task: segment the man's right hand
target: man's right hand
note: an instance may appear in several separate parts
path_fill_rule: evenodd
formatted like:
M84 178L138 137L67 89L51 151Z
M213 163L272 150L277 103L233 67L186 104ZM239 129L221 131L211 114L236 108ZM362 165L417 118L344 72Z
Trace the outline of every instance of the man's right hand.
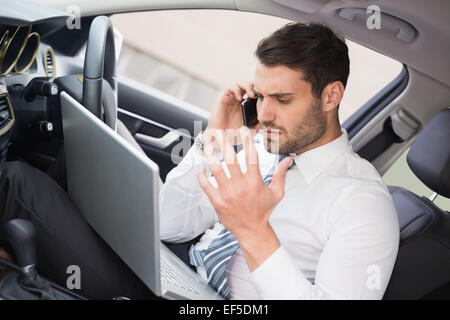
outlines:
M223 130L232 129L237 131L243 124L243 117L241 107L241 103L243 102L245 93L250 98L256 98L253 89L255 85L251 82L247 82L241 81L223 91L219 96L209 118L208 125L204 135L208 140L212 138L210 141L214 141L214 130Z

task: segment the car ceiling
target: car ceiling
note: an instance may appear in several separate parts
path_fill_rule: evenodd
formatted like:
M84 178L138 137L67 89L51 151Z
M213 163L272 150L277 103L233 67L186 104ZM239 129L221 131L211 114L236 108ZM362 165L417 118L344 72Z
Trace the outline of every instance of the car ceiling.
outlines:
M325 23L347 38L393 58L432 77L450 87L450 64L447 59L450 48L450 1L446 0L425 1L421 0L370 0L257 0L200 0L196 1L188 0L104 0L100 1L84 0L32 0L38 3L65 10L70 6L79 6L81 16L137 11L168 9L225 9L247 11L273 15L296 21ZM369 30L366 26L366 21L368 14L356 16L353 22L340 16L340 10L347 8L357 8L365 11L369 5L378 5L382 13L398 19L393 21L386 16L381 16L381 30ZM410 25L415 32L412 38L407 42L396 37L402 25ZM383 29L383 20L386 21Z

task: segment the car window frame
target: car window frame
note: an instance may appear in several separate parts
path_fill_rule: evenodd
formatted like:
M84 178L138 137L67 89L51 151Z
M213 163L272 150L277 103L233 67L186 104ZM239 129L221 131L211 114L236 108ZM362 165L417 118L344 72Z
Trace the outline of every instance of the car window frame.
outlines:
M343 122L342 126L347 132L350 140L379 113L386 107L398 96L404 91L409 81L409 73L406 65L403 63L403 67L398 76L395 78L362 106L358 109L347 119Z

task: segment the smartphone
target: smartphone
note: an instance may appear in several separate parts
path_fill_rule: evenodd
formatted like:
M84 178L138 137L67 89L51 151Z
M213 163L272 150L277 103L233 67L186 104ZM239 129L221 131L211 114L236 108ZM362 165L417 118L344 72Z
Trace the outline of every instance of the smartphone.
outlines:
M246 98L241 104L243 119L244 126L251 127L258 123L257 116L257 98Z

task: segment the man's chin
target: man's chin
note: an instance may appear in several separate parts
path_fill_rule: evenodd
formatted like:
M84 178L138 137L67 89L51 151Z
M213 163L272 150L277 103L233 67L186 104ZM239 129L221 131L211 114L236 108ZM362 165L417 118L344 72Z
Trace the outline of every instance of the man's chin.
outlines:
M279 139L275 139L266 137L264 140L264 146L267 152L275 154L280 154L280 151L282 151L282 146L280 146L280 142Z

